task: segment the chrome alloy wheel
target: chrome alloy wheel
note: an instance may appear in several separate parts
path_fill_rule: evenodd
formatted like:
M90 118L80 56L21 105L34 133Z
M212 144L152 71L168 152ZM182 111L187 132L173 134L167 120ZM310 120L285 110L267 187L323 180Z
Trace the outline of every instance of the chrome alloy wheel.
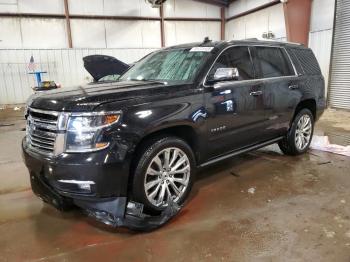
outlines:
M295 135L295 144L298 150L302 151L303 150L307 147L309 143L311 138L312 128L312 123L311 119L309 115L303 115L299 120L297 124Z
M175 147L171 147L162 150L152 159L146 171L146 174L144 180L144 189L148 200L156 207L166 206L169 199L176 202L183 196L189 184L191 167L190 166L190 162L188 156L180 149Z

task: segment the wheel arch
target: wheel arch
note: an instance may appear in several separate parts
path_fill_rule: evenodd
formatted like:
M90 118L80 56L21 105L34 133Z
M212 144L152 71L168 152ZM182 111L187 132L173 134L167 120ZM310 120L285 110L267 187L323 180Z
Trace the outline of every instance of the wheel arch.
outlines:
M189 125L185 125L181 124L182 125L178 125L170 126L159 129L154 130L145 134L138 142L135 147L132 154L130 168L129 185L132 183L133 173L136 167L138 160L141 156L142 149L162 137L170 136L177 137L185 141L189 146L192 150L197 164L199 160L199 152L198 135L194 127Z
M310 99L306 99L299 102L294 111L294 113L293 117L291 121L292 122L299 112L303 109L305 109L305 108L310 110L314 118L314 120L316 120L317 114L316 100L312 98Z

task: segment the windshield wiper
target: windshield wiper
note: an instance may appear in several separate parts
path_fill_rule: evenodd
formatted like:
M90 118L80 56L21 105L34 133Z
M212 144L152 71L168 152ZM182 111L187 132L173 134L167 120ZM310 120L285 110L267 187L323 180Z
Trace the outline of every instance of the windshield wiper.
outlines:
M129 81L143 81L148 82L161 84L165 85L168 83L165 81L163 81L151 79L129 79Z

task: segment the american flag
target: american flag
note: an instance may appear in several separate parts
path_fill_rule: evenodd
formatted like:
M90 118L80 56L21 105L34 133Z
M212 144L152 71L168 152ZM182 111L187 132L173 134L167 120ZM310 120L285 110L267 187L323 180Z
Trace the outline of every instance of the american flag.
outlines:
M28 63L28 68L29 70L34 72L35 70L35 64L33 55L31 55L29 65Z

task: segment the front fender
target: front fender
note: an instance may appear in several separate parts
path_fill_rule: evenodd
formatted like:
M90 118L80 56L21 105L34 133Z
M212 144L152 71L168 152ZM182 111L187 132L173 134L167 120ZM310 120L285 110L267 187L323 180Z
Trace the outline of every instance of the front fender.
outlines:
M135 136L137 143L150 134L164 130L179 127L190 127L194 132L198 138L205 135L205 121L206 114L196 114L195 119L193 116L194 112L202 110L199 106L195 106L189 103L177 103L179 104L165 105L161 106L157 105L145 108L139 107L128 109L123 118L122 126L125 126L125 133L132 134Z
M120 122L114 128L114 135L122 144L127 146L128 153L133 154L136 147L142 139L153 133L166 129L170 129L174 127L189 127L194 131L196 138L200 139L200 137L205 136L206 132L205 121L207 114L204 107L203 91L196 89L188 89L188 90L176 93L176 92L169 94L149 97L142 100L131 101L122 105L117 102L104 105L102 109L107 110L122 110L123 114Z

